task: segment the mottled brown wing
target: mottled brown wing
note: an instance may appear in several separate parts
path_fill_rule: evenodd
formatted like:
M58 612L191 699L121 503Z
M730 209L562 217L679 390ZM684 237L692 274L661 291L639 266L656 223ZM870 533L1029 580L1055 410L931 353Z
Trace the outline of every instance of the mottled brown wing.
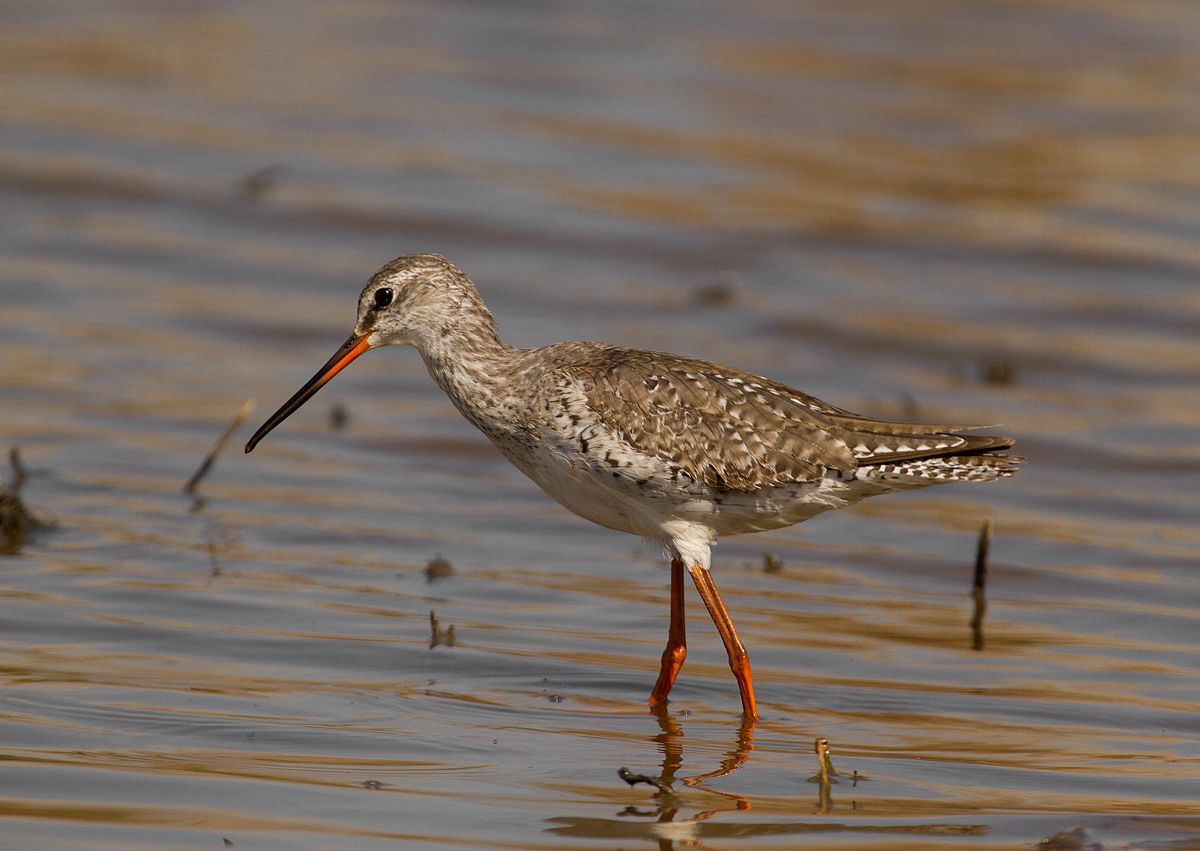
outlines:
M772 485L819 480L828 468L850 473L858 466L849 448L836 432L824 411L835 411L812 397L743 372L673 355L609 348L568 368L585 389L592 412L610 431L639 452L659 458L711 487L748 492Z
M956 455L978 454L1009 448L1014 442L1009 438L958 434L979 426L943 424L898 423L870 418L829 404L780 383L731 368L668 354L600 347L568 370L581 379L593 412L605 426L638 451L663 459L695 479L713 487L749 492L772 485L819 480L828 469L850 475L857 467Z

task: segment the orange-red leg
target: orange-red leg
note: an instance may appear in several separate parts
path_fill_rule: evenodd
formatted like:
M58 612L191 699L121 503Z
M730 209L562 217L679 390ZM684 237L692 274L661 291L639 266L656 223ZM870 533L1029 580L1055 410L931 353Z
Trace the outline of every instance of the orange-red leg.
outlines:
M728 654L730 667L738 683L745 718L750 721L758 718L753 688L751 670L748 654L731 620L709 571L697 564L689 567L692 578L719 632Z
M671 562L671 585L670 621L668 641L662 656L659 676L648 700L648 704L653 708L664 704L686 656L685 616L684 599L683 562L677 558Z

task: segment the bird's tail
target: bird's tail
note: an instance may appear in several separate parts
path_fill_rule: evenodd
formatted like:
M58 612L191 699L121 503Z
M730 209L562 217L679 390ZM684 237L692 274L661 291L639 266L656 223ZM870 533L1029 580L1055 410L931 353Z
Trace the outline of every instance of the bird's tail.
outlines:
M880 463L859 467L858 477L870 481L902 486L909 485L917 487L934 483L967 481L986 482L1012 476L1024 459L1020 456L985 452L978 454L943 456Z

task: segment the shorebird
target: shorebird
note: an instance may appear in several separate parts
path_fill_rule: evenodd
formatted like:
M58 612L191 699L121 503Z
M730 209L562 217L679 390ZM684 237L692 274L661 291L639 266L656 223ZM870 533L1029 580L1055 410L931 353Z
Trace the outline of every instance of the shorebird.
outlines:
M248 452L351 362L372 348L400 344L415 346L433 379L466 418L487 436L507 459L568 510L607 528L635 534L662 546L671 563L669 631L658 677L647 702L653 709L664 704L686 656L683 573L687 569L722 639L739 689L745 719L758 717L749 658L711 575L710 550L717 537L785 527L874 495L950 482L991 480L1012 475L1021 459L1000 453L1014 444L1010 438L962 434L978 426L889 422L853 413L764 377L693 358L590 342L562 342L531 349L512 348L499 340L496 323L471 280L447 259L429 253L398 257L374 274L360 293L355 331L322 368L269 418L245 445Z

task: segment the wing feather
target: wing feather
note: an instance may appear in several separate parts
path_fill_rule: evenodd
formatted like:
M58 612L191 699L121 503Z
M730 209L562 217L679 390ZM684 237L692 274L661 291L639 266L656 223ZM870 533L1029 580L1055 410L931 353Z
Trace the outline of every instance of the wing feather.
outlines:
M861 466L949 456L974 455L1008 448L1014 442L1008 438L960 434L978 426L887 422L842 409L774 381L731 368L674 355L604 346L589 346L561 368L563 373L578 384L597 423L640 454L656 457L695 480L715 488L748 492L781 484L817 481L830 470L848 476Z

